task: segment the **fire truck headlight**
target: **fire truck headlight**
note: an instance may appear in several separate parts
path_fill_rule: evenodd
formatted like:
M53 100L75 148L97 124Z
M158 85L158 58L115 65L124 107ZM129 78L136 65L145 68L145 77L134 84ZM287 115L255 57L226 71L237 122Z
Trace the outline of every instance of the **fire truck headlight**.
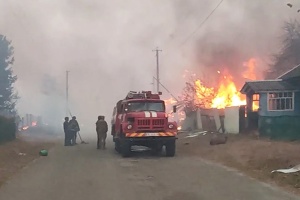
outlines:
M132 125L130 124L128 125L127 126L128 131L129 130L132 129Z
M172 124L170 124L168 125L169 129L173 129L174 127L174 125Z

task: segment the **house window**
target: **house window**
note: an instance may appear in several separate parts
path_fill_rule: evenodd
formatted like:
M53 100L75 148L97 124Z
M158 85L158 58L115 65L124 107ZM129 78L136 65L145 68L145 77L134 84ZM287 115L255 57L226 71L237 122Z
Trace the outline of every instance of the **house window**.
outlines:
M253 94L252 99L252 111L258 111L259 107L259 94Z
M294 102L294 93L292 92L276 92L272 93L268 93L268 110L271 111L278 111L289 110L293 110Z

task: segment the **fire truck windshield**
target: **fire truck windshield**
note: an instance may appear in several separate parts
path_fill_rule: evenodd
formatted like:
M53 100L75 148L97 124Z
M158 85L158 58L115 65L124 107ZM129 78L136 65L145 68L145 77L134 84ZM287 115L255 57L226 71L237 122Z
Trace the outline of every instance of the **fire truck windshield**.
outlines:
M149 111L164 112L165 110L164 102L143 102L140 101L136 102L131 102L127 104L126 109L127 112L134 112L145 111Z

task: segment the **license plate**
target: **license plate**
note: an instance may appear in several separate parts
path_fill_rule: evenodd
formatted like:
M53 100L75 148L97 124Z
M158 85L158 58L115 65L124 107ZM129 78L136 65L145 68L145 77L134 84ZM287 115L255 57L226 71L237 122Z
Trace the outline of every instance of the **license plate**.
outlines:
M158 136L160 134L156 133L145 133L145 136Z

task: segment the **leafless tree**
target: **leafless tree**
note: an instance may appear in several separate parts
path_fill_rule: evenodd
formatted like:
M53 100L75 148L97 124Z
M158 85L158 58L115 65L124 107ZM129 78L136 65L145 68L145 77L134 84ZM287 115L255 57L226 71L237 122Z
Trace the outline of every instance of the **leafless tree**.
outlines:
M296 66L300 64L300 53L299 55L300 49L300 24L295 20L293 21L285 22L284 26L283 27L284 33L282 37L282 47L278 53L274 55L273 56L273 60L271 65L270 65L268 70L266 71L265 76L267 79L271 79L276 78L285 72Z

